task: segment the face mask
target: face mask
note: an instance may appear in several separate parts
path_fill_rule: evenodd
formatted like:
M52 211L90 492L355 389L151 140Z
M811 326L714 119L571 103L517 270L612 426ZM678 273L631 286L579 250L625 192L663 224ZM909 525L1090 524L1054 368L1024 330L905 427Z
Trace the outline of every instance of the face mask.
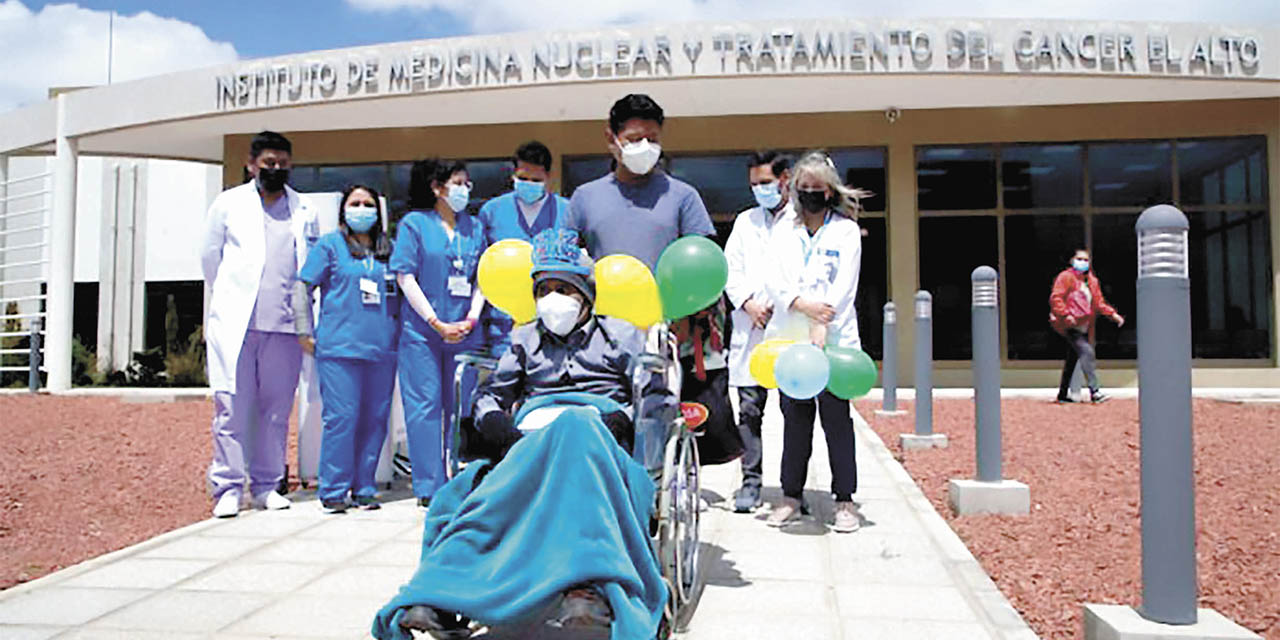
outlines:
M1074 269L1079 272L1086 272L1089 270L1089 266L1090 262L1086 259L1073 259L1072 264Z
M257 185L264 191L268 193L274 193L282 191L288 179L290 173L290 169L282 168L269 169L260 167L257 172Z
M448 194L445 199L454 212L459 212L464 211L469 201L470 193L470 187L464 185L448 184Z
M376 207L361 206L347 206L344 211L344 218L346 223L350 230L359 233L367 233L373 226L377 219L377 211Z
M661 146L657 143L651 143L646 138L640 141L629 143L617 142L621 152L621 159L624 166L633 173L639 175L644 175L650 172L656 164L661 154Z
M758 204L762 207L768 210L772 210L780 204L782 198L777 181L773 182L757 184L752 187L753 194Z
M514 180L514 190L516 197L527 204L531 204L541 199L546 194L545 183L539 182L522 180L518 178Z
M576 325L581 311L581 305L576 298L553 292L545 295L538 300L536 306L537 316L545 328L562 337L568 335Z
M804 211L808 213L818 213L828 208L828 202L824 191L820 191L798 190L796 194L799 203Z

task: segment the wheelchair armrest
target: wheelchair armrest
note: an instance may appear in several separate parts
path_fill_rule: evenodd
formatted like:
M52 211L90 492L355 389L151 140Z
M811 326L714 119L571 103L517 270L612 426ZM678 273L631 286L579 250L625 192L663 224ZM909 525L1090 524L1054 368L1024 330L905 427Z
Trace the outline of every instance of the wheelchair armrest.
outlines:
M455 355L455 361L462 367L474 367L483 371L492 371L497 368L498 360L482 352L465 352Z

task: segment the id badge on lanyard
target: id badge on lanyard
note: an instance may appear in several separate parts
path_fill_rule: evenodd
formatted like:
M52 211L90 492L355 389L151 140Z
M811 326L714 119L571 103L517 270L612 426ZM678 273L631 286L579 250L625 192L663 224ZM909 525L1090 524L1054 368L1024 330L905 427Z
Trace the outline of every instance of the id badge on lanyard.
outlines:
M373 278L372 271L372 258L365 258L366 275L360 278L359 285L362 303L366 305L378 305L381 301L381 288L378 282Z
M450 295L457 297L470 297L472 293L471 285L465 269L466 265L462 250L461 233L457 231L455 226L455 233L450 243L450 268L447 280L447 288Z

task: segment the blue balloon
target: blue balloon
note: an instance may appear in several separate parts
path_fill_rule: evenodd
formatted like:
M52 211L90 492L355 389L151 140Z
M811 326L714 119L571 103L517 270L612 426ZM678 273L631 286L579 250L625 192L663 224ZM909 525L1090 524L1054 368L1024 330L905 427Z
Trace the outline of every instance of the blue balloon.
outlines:
M830 372L830 364L823 350L815 345L804 343L787 347L779 356L775 364L774 373L780 391L792 399L810 399L822 392L828 384Z

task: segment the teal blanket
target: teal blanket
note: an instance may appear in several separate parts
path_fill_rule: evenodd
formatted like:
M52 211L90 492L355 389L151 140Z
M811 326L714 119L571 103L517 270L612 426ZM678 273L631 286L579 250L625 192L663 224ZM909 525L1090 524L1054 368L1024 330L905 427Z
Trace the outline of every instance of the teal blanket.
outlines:
M380 640L412 640L397 623L405 608L420 604L457 612L488 625L501 625L524 621L551 605L563 592L578 584L591 583L601 588L614 612L611 640L653 640L668 596L652 548L648 529L656 490L646 470L616 443L594 409L577 407L568 409L546 427L521 438L499 465L478 460L436 493L426 518L419 568L408 584L376 615L371 632Z

